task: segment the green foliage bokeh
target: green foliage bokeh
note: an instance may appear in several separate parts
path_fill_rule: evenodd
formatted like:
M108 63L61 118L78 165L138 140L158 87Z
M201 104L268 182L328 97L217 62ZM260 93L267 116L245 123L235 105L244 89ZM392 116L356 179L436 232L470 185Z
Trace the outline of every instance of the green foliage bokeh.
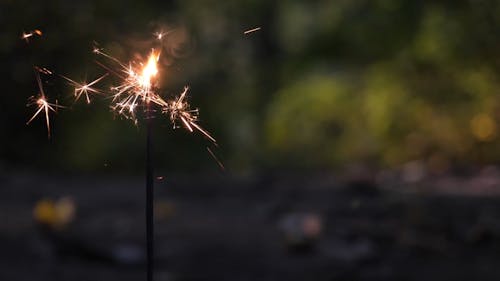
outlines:
M185 49L167 66L163 77L164 95L175 95L188 83L191 87L191 103L201 109L201 124L216 136L220 144L217 153L232 170L338 167L349 163L364 162L378 166L394 166L417 159L434 166L447 167L455 165L496 163L500 156L498 137L499 105L498 93L500 66L500 1L397 1L393 0L239 1L125 1L45 1L41 2L3 1L0 5L0 21L4 29L0 35L0 52L4 66L0 69L3 82L0 128L8 137L2 138L2 162L26 166L97 170L105 164L116 170L139 168L143 157L143 128L121 120L114 120L104 101L92 107L79 102L73 112L63 110L53 119L54 137L47 142L42 121L25 128L25 122L31 112L25 105L27 97L36 93L32 65L41 65L76 78L97 76L102 70L95 66L91 48L94 41L123 60L148 48L141 42L160 27L186 29L190 40L174 48ZM197 170L216 166L205 150L206 143L181 131L172 131L168 121L156 120L156 149L160 165L166 169ZM55 83L46 91L63 102L72 90L62 83ZM19 39L19 33L34 28L42 29L45 35L27 44ZM259 31L245 35L244 30L261 26Z

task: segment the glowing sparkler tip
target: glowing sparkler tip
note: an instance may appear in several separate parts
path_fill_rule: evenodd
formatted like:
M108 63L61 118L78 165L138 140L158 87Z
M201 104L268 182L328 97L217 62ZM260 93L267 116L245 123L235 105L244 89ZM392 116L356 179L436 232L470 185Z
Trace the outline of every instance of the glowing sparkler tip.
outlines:
M140 84L144 87L150 87L151 83L151 79L158 73L157 63L159 59L159 53L158 53L153 49L151 53L145 66L142 71L142 74L139 79L140 79Z

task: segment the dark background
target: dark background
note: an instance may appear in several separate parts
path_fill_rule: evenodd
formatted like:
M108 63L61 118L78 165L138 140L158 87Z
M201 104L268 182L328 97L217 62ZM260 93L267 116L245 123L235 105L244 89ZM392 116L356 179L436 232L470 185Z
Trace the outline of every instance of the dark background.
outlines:
M496 166L499 158L500 1L337 0L297 1L22 1L0 0L0 94L0 212L4 219L0 226L0 279L5 280L114 280L136 280L143 277L143 186L145 143L145 126L141 119L137 125L110 112L108 99L93 95L91 105L72 99L73 88L57 75L41 75L48 99L69 107L51 115L52 137L48 139L43 117L25 125L37 108L25 106L29 97L38 93L33 66L44 67L78 81L93 80L106 72L95 61L107 61L91 52L96 45L124 62L147 55L156 44L153 33L167 30L160 62L160 94L166 98L177 95L189 84L191 105L200 109L200 124L218 140L216 148L200 135L173 128L166 116L155 115L153 141L157 199L158 280L473 280L495 280L498 276L500 221L497 210L500 173ZM65 197L77 211L68 221L59 217L69 212L58 205ZM21 41L21 33L39 29L44 34ZM205 148L209 146L225 165L223 172ZM319 233L308 234L310 223L321 226ZM109 87L114 79L106 79L100 86ZM262 29L247 35L243 32L256 27Z

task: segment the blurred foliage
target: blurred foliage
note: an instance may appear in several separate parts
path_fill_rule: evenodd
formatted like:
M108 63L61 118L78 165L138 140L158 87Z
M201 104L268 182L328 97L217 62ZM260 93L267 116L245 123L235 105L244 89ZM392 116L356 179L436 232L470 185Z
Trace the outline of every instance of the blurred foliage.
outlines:
M95 65L90 51L94 41L123 60L148 48L147 40L158 27L187 30L189 38L179 35L169 50L173 58L167 63L164 77L165 95L177 94L185 84L191 85L191 103L201 109L201 124L210 130L221 143L217 152L231 171L239 170L336 167L361 161L376 166L395 166L419 158L431 167L448 168L459 165L496 163L500 156L498 126L500 117L498 92L500 68L500 1L488 0L426 1L366 0L264 1L260 0L222 1L56 1L33 2L5 0L0 4L0 22L3 28L0 38L0 52L4 66L0 71L3 82L0 127L7 137L2 138L1 158L5 163L26 166L99 170L139 169L142 163L144 130L126 121L113 120L103 101L92 107L78 102L72 111L61 111L54 120L54 137L47 142L42 121L24 126L31 109L23 110L26 98L36 92L32 64L41 65L76 78L95 77L103 71ZM218 169L204 149L207 143L180 130L172 132L167 120L158 119L155 132L157 158L162 170ZM47 91L62 101L68 99L69 86L54 81ZM28 44L18 39L20 33L35 28L43 30L45 36ZM243 31L258 26L263 28L259 31L244 36Z

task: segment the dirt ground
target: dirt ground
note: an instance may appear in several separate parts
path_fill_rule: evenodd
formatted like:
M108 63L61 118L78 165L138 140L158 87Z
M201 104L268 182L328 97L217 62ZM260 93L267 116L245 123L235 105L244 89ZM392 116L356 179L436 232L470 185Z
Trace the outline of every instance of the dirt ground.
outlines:
M329 176L308 177L293 175L278 175L239 179L209 176L160 178L156 182L156 205L155 244L156 266L155 281L184 280L263 280L500 280L500 197L494 194L481 195L423 192L415 192L415 188L377 186L369 182L342 183ZM0 281L45 280L85 281L90 280L145 280L144 241L144 186L141 178L79 176L75 177L49 176L30 173L19 173L0 176ZM33 220L33 207L44 198L57 199L70 197L76 208L75 216L68 226L46 227Z

